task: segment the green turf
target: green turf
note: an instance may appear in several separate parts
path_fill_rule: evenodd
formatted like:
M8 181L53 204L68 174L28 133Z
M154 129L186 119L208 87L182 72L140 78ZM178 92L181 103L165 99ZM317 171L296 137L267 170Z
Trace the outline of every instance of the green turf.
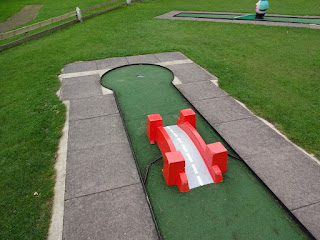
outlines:
M319 25L320 23L320 18L315 19L307 18L295 18L283 17L279 17L265 16L263 20L264 21L284 22L299 23L311 24L315 24Z
M256 15L257 14L248 14L246 15L236 16L235 19L240 19L251 20L255 19Z
M174 16L177 17L191 17L198 18L219 19L227 19L238 20L236 19L245 20L253 20L252 15L248 16L247 18L243 17L244 15L223 14L219 14L201 13L180 13ZM299 23L314 24L320 24L320 18L314 19L299 17L300 18L294 17L279 17L265 16L264 19L256 19L254 20L262 21L283 22Z
M219 78L219 86L236 98L247 104L249 108L262 117L273 123L293 141L320 158L320 107L319 102L320 80L320 31L311 29L263 26L244 24L160 20L153 17L175 10L189 11L250 12L254 11L255 5L251 0L231 1L229 5L223 0L192 0L187 2L183 0L158 0L134 4L88 20L0 53L0 204L0 239L45 239L51 215L52 190L55 182L53 167L62 126L65 119L65 108L54 93L61 87L57 77L64 65L72 62L161 52L180 51ZM273 2L269 13L299 15L320 15L318 0L284 0ZM60 15L76 7L63 8L69 1L62 3L43 1L16 1L2 0L0 8L1 14L17 3L29 4L40 3L49 4L48 8ZM51 11L44 11L43 19L51 17ZM39 192L39 197L32 197L35 191ZM211 142L212 138L205 141Z
M166 239L302 239L308 238L291 218L279 205L269 192L248 169L244 162L228 157L228 170L222 183L208 185L194 189L187 193L180 193L176 186L168 187L163 178L161 170L162 166L162 161L153 166L147 182L147 190L162 236ZM164 125L175 125L178 118L180 110L192 107L179 93L171 83L174 75L168 70L159 66L149 65L132 65L118 68L106 74L102 79L102 84L114 90L116 94L135 153L140 170L144 175L146 165L161 154L157 145L151 145L146 135L146 119L148 114L160 113L163 119ZM222 141L215 131L197 114L197 126L199 133L203 136L207 143ZM223 142L226 148L231 149Z

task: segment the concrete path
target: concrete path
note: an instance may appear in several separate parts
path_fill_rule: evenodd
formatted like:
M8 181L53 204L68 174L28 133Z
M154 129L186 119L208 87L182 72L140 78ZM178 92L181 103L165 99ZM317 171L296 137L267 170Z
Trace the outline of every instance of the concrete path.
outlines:
M58 172L60 186L55 194L55 203L53 213L53 221L50 228L49 239L58 239L61 235L65 239L158 239L156 228L139 176L112 91L102 88L99 81L101 75L109 69L130 63L156 63L172 70L175 76L174 83L177 88L236 151L246 163L300 222L318 239L320 239L320 164L256 116L214 84L218 79L182 54L178 52L136 56L104 59L95 61L77 62L67 65L60 76L62 83L60 94L61 100L70 105L69 118L68 145L60 148L67 152L66 162L65 194L58 191L64 188L63 181L63 166ZM65 165L64 161L57 161L61 166ZM60 202L62 207L58 208L56 202Z
M246 24L251 24L262 25L271 26L292 27L300 27L316 29L320 29L320 25L312 24L299 23L281 22L264 21L254 20L244 20L222 19L211 19L207 18L185 17L176 17L174 16L180 13L196 13L217 14L223 14L240 15L251 14L249 13L241 13L223 12L219 12L187 11L172 11L159 16L155 17L159 19L182 20L202 21L219 22L235 23ZM305 16L287 15L283 15L267 14L268 16L281 17L293 17L314 18L320 18L320 16Z
M12 29L17 27L30 21L34 19L38 13L42 5L27 5L22 8L22 9L7 20L5 22L1 22L0 25L0 33L3 32L5 32Z
M159 239L148 203L135 163L132 153L114 96L110 93L104 96L100 83L100 75L95 73L85 76L61 78L62 84L60 95L60 99L65 102L69 102L70 110L68 114L69 122L66 167L64 202L63 229L58 237L66 239ZM65 67L62 73L72 73L87 70L97 70L97 63L93 62L72 64Z

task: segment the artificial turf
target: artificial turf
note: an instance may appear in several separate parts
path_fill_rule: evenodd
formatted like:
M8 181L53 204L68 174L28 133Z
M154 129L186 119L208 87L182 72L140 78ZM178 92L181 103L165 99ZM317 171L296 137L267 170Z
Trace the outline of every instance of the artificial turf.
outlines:
M254 20L262 21L281 22L300 23L311 24L315 24L319 25L320 23L320 18L312 19L313 18L293 17L281 17L269 16L265 16L264 19L256 19ZM191 17L198 18L219 19L230 19L237 20L236 17L239 17L243 15L225 14L220 14L200 13L180 13L174 16L177 17ZM241 18L241 20L252 20L252 18L244 19L246 18Z
M259 180L255 176L242 161L228 157L228 171L223 175L224 179L223 183L206 185L192 190L186 193L180 193L177 186L168 187L165 182L161 171L163 160L152 166L146 187L163 239L308 239L308 237ZM171 83L173 76L171 71L162 67L153 65L130 65L107 72L102 79L102 84L115 92L140 171L144 175L147 164L161 155L157 145L151 145L146 135L146 120L148 114L160 113L163 119L164 125L175 125L179 116L180 110L192 107ZM207 143L220 141L225 145L229 152L233 152L230 148L198 113L197 116L197 129Z

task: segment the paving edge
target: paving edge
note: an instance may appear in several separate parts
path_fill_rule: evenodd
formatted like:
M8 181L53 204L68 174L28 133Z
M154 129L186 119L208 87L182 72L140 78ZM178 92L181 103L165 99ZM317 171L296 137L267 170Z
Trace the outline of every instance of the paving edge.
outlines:
M292 142L287 136L282 133L271 123L265 119L261 117L260 117L250 110L245 104L238 100L233 98L236 102L237 102L254 116L258 118L260 120L266 125L274 131L279 135L284 138L287 142L291 144L299 150L308 156L314 161L318 164L320 165L320 160L317 159L314 155L309 153L301 147Z
M62 135L59 142L59 146L56 160L54 168L56 173L56 183L54 189L54 197L52 211L52 215L48 235L48 240L62 240L63 232L64 203L65 188L66 168L67 154L68 140L69 122L70 100L62 101L66 108L66 120L63 127L62 131ZM60 88L57 93L58 98L60 95Z

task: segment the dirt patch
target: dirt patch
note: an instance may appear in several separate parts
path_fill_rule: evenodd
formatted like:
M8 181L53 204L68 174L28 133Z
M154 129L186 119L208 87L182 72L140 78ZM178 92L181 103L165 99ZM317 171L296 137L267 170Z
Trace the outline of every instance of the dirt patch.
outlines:
M11 29L15 28L32 20L35 18L39 11L42 6L43 5L27 5L22 8L22 9L7 20L4 22L0 23L0 32L5 32Z

